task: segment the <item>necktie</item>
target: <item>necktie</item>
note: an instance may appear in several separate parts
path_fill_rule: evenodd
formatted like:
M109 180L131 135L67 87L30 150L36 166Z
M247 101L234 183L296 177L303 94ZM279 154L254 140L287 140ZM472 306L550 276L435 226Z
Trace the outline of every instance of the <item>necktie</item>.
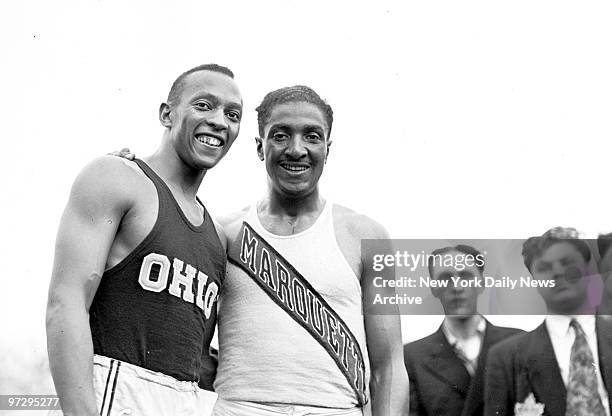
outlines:
M461 360L470 376L473 377L476 371L477 367L477 359L474 360L470 360L465 353L458 343L456 343L451 346L454 350L457 357Z
M598 386L597 375L595 369L593 355L587 341L586 336L580 324L575 319L571 319L570 326L574 328L575 335L575 339L571 349L569 379L568 383L566 405L566 416L605 416L605 411L598 392Z

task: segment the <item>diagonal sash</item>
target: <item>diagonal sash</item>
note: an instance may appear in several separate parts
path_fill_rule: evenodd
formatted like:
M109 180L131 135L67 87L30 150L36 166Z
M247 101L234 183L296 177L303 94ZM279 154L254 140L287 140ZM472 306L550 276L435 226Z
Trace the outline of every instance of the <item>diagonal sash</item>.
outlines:
M240 232L229 250L228 261L240 268L251 277L270 298L299 324L327 351L345 377L357 396L360 406L364 406L368 400L366 393L364 358L358 341L341 318L326 301L295 268L247 223L243 222Z

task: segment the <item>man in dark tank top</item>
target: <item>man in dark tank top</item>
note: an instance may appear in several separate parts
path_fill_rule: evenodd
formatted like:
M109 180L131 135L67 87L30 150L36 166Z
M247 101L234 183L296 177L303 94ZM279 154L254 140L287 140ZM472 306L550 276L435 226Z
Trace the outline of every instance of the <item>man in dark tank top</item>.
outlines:
M225 239L196 195L207 170L215 166L227 152L238 135L242 111L242 99L230 69L209 63L192 69L178 77L171 87L167 101L160 106L159 119L165 130L160 147L150 157L133 161L108 156L97 159L84 168L75 181L58 232L47 310L47 331L50 366L64 415L163 414L200 414L208 407L197 384L207 385L208 350L216 322L216 302L225 272Z

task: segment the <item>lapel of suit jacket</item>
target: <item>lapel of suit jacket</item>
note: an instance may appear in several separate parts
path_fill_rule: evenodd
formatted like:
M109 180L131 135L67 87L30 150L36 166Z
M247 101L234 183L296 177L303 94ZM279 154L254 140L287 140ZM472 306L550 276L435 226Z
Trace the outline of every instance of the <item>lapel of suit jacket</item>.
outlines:
M560 373L559 367L548 331L544 322L530 334L529 340L525 351L527 370L530 385L538 402L545 404L545 410L547 414L554 415L564 415L566 406L566 388Z
M466 397L470 382L470 377L462 362L456 355L453 349L449 343L440 327L435 334L434 341L429 355L424 361L423 365L435 376L442 381L448 384L463 397Z
M476 372L472 378L462 414L465 416L472 415L476 410L484 401L484 376L486 361L486 356L491 345L497 341L495 335L495 326L485 320L486 326L483 340L478 358Z
M598 316L596 319L596 326L598 350L600 371L609 397L609 406L612 410L612 317L608 316Z

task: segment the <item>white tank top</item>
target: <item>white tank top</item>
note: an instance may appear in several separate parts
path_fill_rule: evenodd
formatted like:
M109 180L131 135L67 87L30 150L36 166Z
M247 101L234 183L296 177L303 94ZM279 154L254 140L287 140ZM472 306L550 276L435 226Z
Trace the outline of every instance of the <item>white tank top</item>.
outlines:
M326 350L302 327L274 302L243 270L228 262L227 274L218 303L219 365L214 386L220 397L226 400L250 401L262 403L304 405L337 408L350 408L358 405L357 396ZM338 314L351 330L360 345L366 366L365 386L369 384L369 363L365 334L361 286L359 280L343 255L336 241L332 213L332 203L328 201L319 217L310 228L294 235L280 237L269 232L260 224L255 204L249 210L245 221L301 273Z

